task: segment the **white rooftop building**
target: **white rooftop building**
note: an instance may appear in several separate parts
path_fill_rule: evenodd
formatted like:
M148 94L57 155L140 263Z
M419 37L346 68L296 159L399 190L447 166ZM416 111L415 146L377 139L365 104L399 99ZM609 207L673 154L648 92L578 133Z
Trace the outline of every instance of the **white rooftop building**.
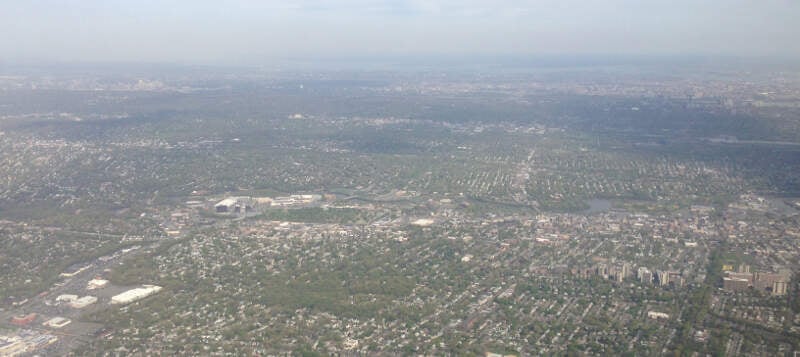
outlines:
M88 290L93 290L102 288L106 286L109 282L108 280L96 278L89 281L86 288Z
M55 328L61 328L71 323L71 320L67 319L63 317L55 317L43 323L44 326Z
M111 299L111 304L127 304L146 297L156 293L160 291L163 287L152 285L145 285L142 287L129 290L117 295L113 296Z
M411 222L411 224L417 226L421 226L423 227L432 225L435 221L431 219L421 218Z
M237 203L237 199L233 198L226 198L214 205L216 212L228 212L233 210L233 208Z
M73 308L80 309L95 303L98 301L97 297L91 296L85 296L71 302L70 305Z
M61 294L63 295L59 295L56 299L56 302L72 302L78 299L78 297L77 295L67 294Z
M653 311L649 311L647 314L649 318L654 319L669 319L670 316L668 314L661 312Z

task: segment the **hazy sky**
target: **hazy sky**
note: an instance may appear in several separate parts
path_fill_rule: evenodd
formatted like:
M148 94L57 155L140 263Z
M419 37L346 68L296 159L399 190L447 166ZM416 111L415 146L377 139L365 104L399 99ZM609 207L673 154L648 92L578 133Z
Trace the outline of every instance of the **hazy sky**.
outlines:
M336 0L261 1L161 0L0 0L0 60L39 60L146 61L200 63L256 63L275 59L296 58L418 55L449 55L658 54L708 54L772 56L800 56L800 1L796 0L502 0L485 1L471 0Z

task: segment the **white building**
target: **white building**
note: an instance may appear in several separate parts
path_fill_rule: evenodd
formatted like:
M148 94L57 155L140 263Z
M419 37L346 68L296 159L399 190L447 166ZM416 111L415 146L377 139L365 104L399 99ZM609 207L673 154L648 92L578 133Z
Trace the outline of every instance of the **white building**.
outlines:
M232 212L237 204L237 199L235 198L226 198L214 205L216 212L221 213L228 212Z
M162 289L162 287L153 285L145 285L142 287L129 290L120 294L116 295L111 298L111 304L127 304L146 297L158 292Z
M87 270L93 266L90 264L88 265L76 268L70 271L62 272L59 277L64 277L66 278L73 277Z
M106 286L109 282L108 280L96 278L89 281L86 288L88 290L93 290L102 288Z
M250 197L244 196L238 196L236 197L229 197L224 199L220 201L214 205L215 211L218 213L236 213L252 211L255 208L258 201Z
M417 226L421 226L423 227L432 225L435 221L431 219L421 218L411 222L411 224Z
M43 323L44 326L55 328L61 328L71 323L71 320L67 319L63 317L55 317Z
M56 302L68 302L66 303L72 302L78 299L78 297L77 295L67 294L62 294L64 295L60 295L56 298Z
M91 296L85 296L71 302L70 305L73 308L80 309L95 303L98 301L97 297Z
M294 195L279 197L275 197L271 202L271 207L287 207L303 205L309 204L320 200L322 197L321 195L311 194L304 194L302 195Z
M663 312L649 311L648 313L648 317L652 319L669 319L669 315Z

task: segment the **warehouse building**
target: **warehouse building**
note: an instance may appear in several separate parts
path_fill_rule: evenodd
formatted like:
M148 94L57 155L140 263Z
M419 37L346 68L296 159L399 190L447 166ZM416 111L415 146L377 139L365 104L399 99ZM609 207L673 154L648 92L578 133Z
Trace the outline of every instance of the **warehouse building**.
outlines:
M57 328L61 328L71 323L71 320L67 319L63 317L55 317L43 323L44 326L48 327Z
M78 264L76 264L69 267L65 271L60 274L60 277L68 278L73 277L91 268L93 264L84 265Z
M142 287L129 290L120 294L116 295L111 298L111 304L127 304L141 299L156 293L160 291L163 287L152 285L145 285Z
M80 309L95 303L98 301L97 297L91 296L85 296L71 302L69 305L73 308Z

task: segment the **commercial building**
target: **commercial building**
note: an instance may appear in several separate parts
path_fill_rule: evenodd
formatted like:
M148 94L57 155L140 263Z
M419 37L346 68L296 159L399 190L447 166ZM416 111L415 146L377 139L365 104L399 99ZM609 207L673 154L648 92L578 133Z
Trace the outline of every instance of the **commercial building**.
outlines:
M71 323L71 320L67 319L63 317L55 317L43 323L42 325L49 327L56 328L61 328Z
M97 297L91 296L85 296L71 302L70 305L73 308L80 309L95 303L98 301Z
M789 283L784 281L780 281L778 282L774 282L773 285L771 293L775 296L782 296L787 294Z
M726 272L726 277L741 279L747 280L749 284L753 284L754 275L750 273L742 273L728 272L727 274Z
M228 197L214 205L215 211L218 213L235 213L251 211L255 208L255 202L252 198L248 197Z
M129 290L120 294L116 295L111 298L111 304L125 304L133 302L159 292L163 287L152 285L145 285L142 287Z
M59 295L56 299L56 302L64 302L69 303L74 301L78 299L78 297L77 295L69 294L61 294L63 295Z
M24 327L30 325L37 318L37 314L35 313L31 313L27 315L13 316L10 321L11 324L20 327Z
M670 316L668 314L660 312L653 311L649 311L647 314L649 318L654 319L669 319Z
M233 212L234 208L237 204L237 200L234 198L226 198L214 205L216 213L222 213Z
M431 219L421 218L411 222L412 225L419 226L423 227L432 225L435 221Z
M87 285L86 289L89 290L93 290L102 288L106 286L109 282L109 281L104 279L98 278L94 278L87 283Z
M275 197L271 202L271 207L288 207L304 205L312 203L320 200L322 196L320 195L302 194L304 195L293 195L281 197Z
M92 263L87 265L74 265L68 268L67 269L66 271L61 273L59 277L63 277L67 278L75 276L87 270L92 267Z
M789 277L782 274L774 273L767 273L757 272L753 274L753 285L755 288L760 290L774 293L774 287L776 283L787 282L791 279Z
M750 283L748 279L733 277L723 277L723 289L729 291L735 292L739 292L744 291L748 289L750 285Z
M735 292L739 292L744 291L751 287L759 291L769 293L776 296L781 296L787 294L790 277L790 273L785 273L749 272L749 266L740 266L739 273L727 272L723 280L723 288L728 291Z

